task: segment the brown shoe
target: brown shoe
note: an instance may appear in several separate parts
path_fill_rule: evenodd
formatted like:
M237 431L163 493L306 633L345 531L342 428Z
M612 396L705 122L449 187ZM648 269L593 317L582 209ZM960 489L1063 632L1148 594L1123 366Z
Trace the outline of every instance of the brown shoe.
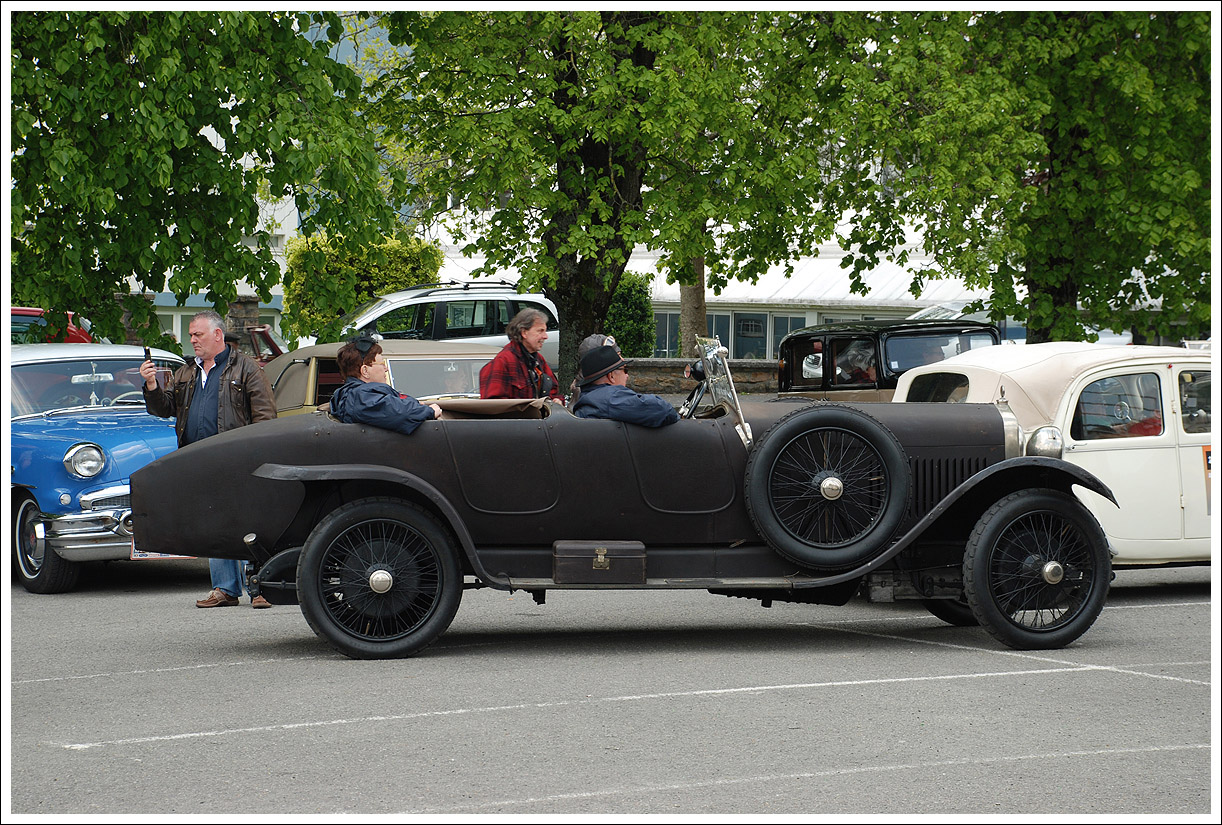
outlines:
M214 588L205 599L197 600L196 603L197 608L208 608L224 606L236 606L239 602L238 598L231 596L218 588Z
M269 608L272 606L262 595L254 596L251 601L251 608L258 609Z

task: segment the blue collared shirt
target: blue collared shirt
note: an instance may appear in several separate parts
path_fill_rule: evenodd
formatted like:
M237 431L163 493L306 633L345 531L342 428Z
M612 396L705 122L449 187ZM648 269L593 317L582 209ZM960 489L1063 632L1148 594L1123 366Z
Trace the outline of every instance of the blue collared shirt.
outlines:
M187 413L186 438L185 443L194 443L208 437L215 435L219 432L219 397L220 377L229 358L229 347L227 346L216 355L212 369L205 374L201 357L195 356L196 372L196 384Z

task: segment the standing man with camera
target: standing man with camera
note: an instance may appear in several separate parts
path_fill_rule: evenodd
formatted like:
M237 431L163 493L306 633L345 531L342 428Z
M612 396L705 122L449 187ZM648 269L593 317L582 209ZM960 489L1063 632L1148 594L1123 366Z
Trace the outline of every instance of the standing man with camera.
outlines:
M188 328L195 357L175 372L163 389L157 384L155 366L150 359L141 364L140 373L145 382L143 389L146 409L151 414L163 418L174 417L179 448L225 431L276 417L276 408L270 386L259 365L236 347L225 343L224 321L216 311L204 310L193 317ZM245 562L231 559L209 559L212 589L208 596L195 602L198 608L238 605L243 586ZM272 606L262 595L251 594L251 604L255 609Z

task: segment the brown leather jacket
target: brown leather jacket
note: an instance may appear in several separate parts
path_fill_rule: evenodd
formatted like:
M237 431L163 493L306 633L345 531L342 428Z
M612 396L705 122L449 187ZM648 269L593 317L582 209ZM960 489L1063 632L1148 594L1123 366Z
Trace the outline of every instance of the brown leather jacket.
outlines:
M228 359L220 375L221 383L218 387L218 432L222 433L240 426L275 418L277 414L274 398L269 384L260 366L230 343ZM149 390L144 386L145 409L151 414L161 417L176 417L175 427L179 447L184 446L187 419L186 412L189 408L197 381L197 365L192 358L174 373L165 389Z

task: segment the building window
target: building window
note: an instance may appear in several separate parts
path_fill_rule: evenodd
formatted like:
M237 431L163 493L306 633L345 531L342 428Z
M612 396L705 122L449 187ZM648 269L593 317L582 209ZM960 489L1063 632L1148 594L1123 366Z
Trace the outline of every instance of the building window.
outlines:
M679 312L654 312L656 334L655 349L652 357L663 358L671 358L678 357L679 343Z
M729 349L731 345L731 317L729 313L707 313L706 318L707 323L706 327L709 337L718 339L722 345Z
M773 315L773 336L771 350L773 359L779 356L779 346L782 339L791 332L806 326L806 316Z
M761 359L767 357L767 321L768 317L766 313L757 313L735 312L733 316L734 320L734 335L732 345L730 349L733 358L742 359Z

